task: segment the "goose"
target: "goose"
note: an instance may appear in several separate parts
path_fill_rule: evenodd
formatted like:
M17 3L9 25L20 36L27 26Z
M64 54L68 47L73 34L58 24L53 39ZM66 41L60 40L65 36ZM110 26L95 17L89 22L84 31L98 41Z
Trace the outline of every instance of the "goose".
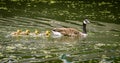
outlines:
M59 37L64 36L77 37L77 36L86 37L87 37L86 24L91 23L87 20L89 19L85 19L83 22L83 32L78 31L77 29L71 28L53 28L52 31L53 35L57 36L61 36Z

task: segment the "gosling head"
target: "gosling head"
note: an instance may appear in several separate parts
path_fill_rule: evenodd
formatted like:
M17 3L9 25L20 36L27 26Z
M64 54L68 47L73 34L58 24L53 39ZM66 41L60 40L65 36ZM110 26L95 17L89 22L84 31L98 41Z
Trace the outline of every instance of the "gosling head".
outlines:
M26 34L29 35L30 31L31 30L26 30Z
M35 30L35 34L38 35L40 32L37 30Z
M46 37L49 37L50 35L50 31L46 31L45 33Z
M27 33L30 33L30 30L26 30Z
M17 33L21 33L22 31L18 29L17 32Z

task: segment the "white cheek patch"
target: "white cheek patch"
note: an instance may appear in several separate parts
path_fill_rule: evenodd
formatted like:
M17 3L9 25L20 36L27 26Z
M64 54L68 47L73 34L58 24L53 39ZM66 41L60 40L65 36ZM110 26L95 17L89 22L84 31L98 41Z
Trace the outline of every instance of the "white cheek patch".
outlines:
M85 20L82 22L85 24L87 24Z
M89 20L86 19L82 22L85 24L90 23Z

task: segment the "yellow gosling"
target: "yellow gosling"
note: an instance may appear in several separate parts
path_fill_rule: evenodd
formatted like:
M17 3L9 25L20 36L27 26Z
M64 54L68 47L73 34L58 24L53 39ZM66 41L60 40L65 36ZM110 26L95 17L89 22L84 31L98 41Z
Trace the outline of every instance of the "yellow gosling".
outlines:
M26 32L21 32L20 35L29 35L30 31L28 30L24 31Z
M45 34L46 37L50 37L51 33L50 35L50 31L46 31Z
M17 32L12 32L11 35L18 35L23 31L20 30L15 31Z
M37 30L35 30L34 34L35 32L35 35L37 35L41 33Z

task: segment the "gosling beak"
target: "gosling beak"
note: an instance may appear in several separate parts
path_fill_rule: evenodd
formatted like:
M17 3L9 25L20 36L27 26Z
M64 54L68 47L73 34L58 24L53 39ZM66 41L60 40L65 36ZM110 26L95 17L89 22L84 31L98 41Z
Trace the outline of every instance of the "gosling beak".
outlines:
M50 37L50 31L46 31L45 35L46 33L46 37Z

